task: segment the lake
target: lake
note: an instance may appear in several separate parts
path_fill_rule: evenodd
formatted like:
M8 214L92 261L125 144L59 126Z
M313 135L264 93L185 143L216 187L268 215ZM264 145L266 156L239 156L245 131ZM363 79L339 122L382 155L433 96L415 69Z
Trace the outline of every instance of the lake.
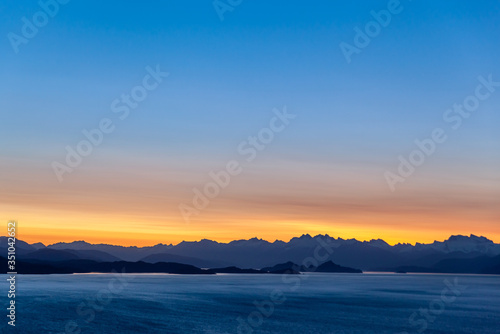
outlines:
M18 275L16 291L16 327L7 326L8 285L4 284L0 299L5 307L0 328L1 333L243 333L284 333L288 334L325 333L500 333L500 276L416 274L386 274L382 273L344 274L311 273L307 275L173 275L89 274L67 275ZM6 282L7 275L2 275L2 281Z

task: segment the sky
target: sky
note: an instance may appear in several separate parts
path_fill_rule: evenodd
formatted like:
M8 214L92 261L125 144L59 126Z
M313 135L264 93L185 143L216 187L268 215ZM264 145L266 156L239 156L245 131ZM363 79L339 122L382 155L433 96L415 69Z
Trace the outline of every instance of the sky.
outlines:
M454 234L477 234L500 243L500 137L499 133L500 71L500 2L483 0L480 6L470 1L358 1L354 2L252 1L160 1L128 2L8 0L0 3L0 74L0 221L17 220L20 240L49 243L78 240L126 245L150 245L208 238L222 242L253 237L286 240L305 233L363 240L382 238L390 243L443 240ZM78 155L68 159L68 149ZM93 132L93 143L84 135ZM219 184L214 183L214 173L219 175Z

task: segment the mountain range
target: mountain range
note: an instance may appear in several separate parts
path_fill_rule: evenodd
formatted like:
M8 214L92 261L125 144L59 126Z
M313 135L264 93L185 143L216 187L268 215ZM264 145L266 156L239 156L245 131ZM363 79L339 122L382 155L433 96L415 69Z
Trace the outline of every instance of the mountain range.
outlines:
M29 244L20 240L16 242L17 260L33 262L40 261L65 261L88 260L98 262L108 262L125 261L134 262L141 261L145 263L173 262L195 266L199 268L224 268L233 267L260 269L274 266L278 263L292 262L300 267L307 258L314 258L319 248L322 255L320 263L330 261L341 267L359 268L365 271L395 271L492 274L500 274L500 245L484 237L472 235L468 236L456 235L442 242L437 241L427 244L397 244L392 246L380 239L361 241L354 239L333 238L328 235L311 236L306 234L286 242L278 240L270 242L261 239L237 240L227 243L221 243L205 239L192 242L185 241L175 245L160 244L146 247L128 247L103 244L92 244L82 241L67 243L58 243L46 246L40 243ZM7 237L0 237L0 251L7 255Z

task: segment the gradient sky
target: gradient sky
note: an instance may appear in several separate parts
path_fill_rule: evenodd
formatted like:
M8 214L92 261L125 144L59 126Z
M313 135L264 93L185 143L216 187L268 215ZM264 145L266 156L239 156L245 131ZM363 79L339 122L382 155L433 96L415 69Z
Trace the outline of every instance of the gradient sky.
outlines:
M307 233L365 240L381 237L390 243L442 240L453 234L478 234L500 243L500 113L500 87L455 131L443 119L443 112L475 92L479 75L500 81L500 3L496 1L401 1L402 10L348 64L338 45L342 42L353 44L355 26L363 28L372 18L369 11L387 9L387 1L320 1L312 3L301 1L244 1L219 19L211 1L161 1L127 2L70 1L15 54L7 36L11 31L20 35L24 17L30 19L40 8L37 1L6 1L0 5L1 20L0 67L0 221L18 220L18 237L29 242L86 241L140 246L206 238L220 241L256 237L268 240L285 239ZM191 204L194 187L201 188L210 180L209 171L222 169L229 160L244 160L237 150L239 144L268 125L274 110L284 108L297 116L240 174L187 225L179 211L180 203ZM391 192L384 178L385 170L397 170L399 154L407 157L416 147L413 140L428 138L434 128L444 128L448 137L413 175ZM112 119L116 127L76 170L59 182L51 167L53 161L64 162L67 145L74 147L83 139L82 130L96 128L103 117ZM142 82L147 66L157 66L171 74L123 122L110 109L111 102Z

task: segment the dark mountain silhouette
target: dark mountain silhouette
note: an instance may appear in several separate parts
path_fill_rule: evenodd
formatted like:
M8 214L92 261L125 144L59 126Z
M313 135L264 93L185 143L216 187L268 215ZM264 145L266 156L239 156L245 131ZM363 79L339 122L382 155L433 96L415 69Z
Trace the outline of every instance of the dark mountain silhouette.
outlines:
M314 270L315 272L338 273L362 273L362 271L361 270L347 267L340 266L336 264L331 261L328 261L320 265Z
M16 270L18 274L57 274L80 273L110 273L114 272L137 273L158 273L181 274L214 274L214 271L201 269L194 266L177 263L171 263L161 262L153 264L140 261L136 262L117 261L115 262L100 262L88 260L75 259L77 260L53 261L47 261L43 262L39 260L25 261L16 261ZM2 273L8 273L6 264L2 269ZM6 258L0 257L3 263L7 264Z
M20 255L33 252L37 250L35 247L21 240L16 239L15 247L16 249L16 255ZM0 236L0 251L2 255L7 254L8 246L9 248L8 241L8 237L6 237L2 236L1 238Z
M45 249L40 249L33 252L29 252L18 256L19 259L24 260L31 262L34 260L41 261L48 261L52 262L57 261L66 261L71 260L84 259L91 260L99 262L109 262L120 261L120 259L104 252L99 251L95 250L84 250L78 251L69 249L63 250L59 250L44 248Z
M401 266L393 268L386 268L381 271L404 271L409 272L432 273L450 273L473 274L491 274L500 275L500 256L491 257L487 256L478 256L480 257L468 258L451 258L442 260L431 266L426 267L424 266Z
M47 247L42 243L38 242L38 243L31 244L31 246L38 250L38 249L42 249Z
M203 268L207 268L216 267L223 265L229 265L221 261L214 261L185 256L179 255L175 255L168 253L157 253L145 257L140 260L148 263L167 262L175 262L188 264Z
M354 239L335 238L325 235L310 236L306 234L286 242L278 240L271 242L255 238L247 240L237 240L227 243L221 243L205 239L197 242L182 242L177 245L160 244L150 247L129 247L100 244L95 245L80 241L50 245L44 248L42 244L30 245L21 241L17 241L17 252L19 256L45 249L64 251L77 251L70 254L82 259L89 259L98 261L111 262L109 256L131 262L141 261L150 263L163 262L172 262L185 263L204 268L224 268L232 266L243 268L264 268L289 261L301 265L306 258L315 256L318 251L322 254L322 262L331 261L339 266L369 270L384 270L405 267L421 268L446 271L462 269L445 268L445 264L437 265L441 261L455 259L455 261L487 257L494 257L500 255L500 245L486 238L473 235L467 236L453 236L442 242L436 241L429 244L399 244L392 246L379 239L361 242ZM8 247L4 236L0 241L0 251ZM495 271L496 263L489 265L489 271ZM464 266L472 265L473 261L464 261ZM91 254L87 251L99 251L100 256L96 253ZM476 271L479 269L471 267L468 271Z
M64 251L73 254L77 256L81 259L94 260L92 261L103 262L111 262L120 261L121 259L112 255L108 254L108 253L97 250L77 250L79 251L69 249L65 249L61 251ZM178 262L176 261L157 261L160 262Z
M496 265L500 265L500 256L494 257L482 256L468 259L461 258L457 259L458 258L447 259L440 261L431 268L437 271L445 273L487 273L491 267L495 267Z
M271 267L267 269L241 269L233 266L224 268L220 268L210 269L216 273L221 273L244 274L300 274L300 271L295 269L291 267L284 267L280 265L276 265L278 266Z
M492 259L492 263L488 263L482 270L482 273L485 274L491 274L500 275L500 256L497 256Z
M46 246L47 248L59 250L65 250L70 249L79 251L84 250L98 250L127 261L138 261L149 255L168 252L173 246L169 245L160 244L148 247L139 247L133 246L129 247L104 244L91 244L84 241L77 241L70 243L58 243Z
M70 274L75 272L71 269L63 266L58 265L54 265L48 262L27 262L20 260L16 260L16 272L19 274ZM4 257L0 257L0 261L5 264L1 268L0 273L4 274L11 271L7 266L7 259Z
M43 261L54 262L63 261L76 260L80 259L80 257L71 252L67 251L61 251L50 249L44 248L46 249L41 249L19 256L18 258L28 262L39 261Z
M304 266L300 266L296 264L289 260L288 262L276 265L272 267L267 267L262 269L263 271L276 272L284 272L288 270L290 271L305 272L313 272L336 273L362 273L362 270L346 267L340 266L330 261L325 262L316 267L310 266L308 267Z
M275 265L271 267L266 267L261 269L264 271L270 272L283 271L289 270L300 271L305 271L303 266L300 266L290 261L287 262Z

